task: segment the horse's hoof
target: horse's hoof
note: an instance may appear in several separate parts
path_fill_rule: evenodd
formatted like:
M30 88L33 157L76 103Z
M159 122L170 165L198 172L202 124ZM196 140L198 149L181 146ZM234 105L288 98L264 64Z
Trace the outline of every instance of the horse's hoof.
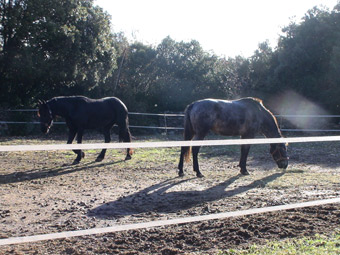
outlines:
M72 165L76 165L80 163L80 160L74 160L72 164Z
M95 158L97 159L94 161L99 162L103 161L104 158Z
M126 160L130 160L132 157L128 154L125 159Z
M199 173L198 173L195 175L199 178L203 178L205 176L203 174Z
M250 175L248 171L246 170L244 171L239 172L243 175Z
M184 172L179 172L178 175L179 177L183 177L184 176Z

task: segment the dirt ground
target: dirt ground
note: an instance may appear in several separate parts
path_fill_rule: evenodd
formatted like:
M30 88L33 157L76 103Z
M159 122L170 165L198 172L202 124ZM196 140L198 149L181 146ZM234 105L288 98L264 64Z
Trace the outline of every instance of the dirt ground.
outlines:
M240 176L238 167L239 147L210 147L202 148L200 156L200 166L205 178L196 178L192 170L191 164L185 164L185 177L177 177L178 148L160 149L137 149L132 160L124 161L124 154L120 151L110 150L103 162L94 162L98 151L85 151L86 157L79 165L71 165L75 155L69 151L9 152L0 153L0 238L16 237L111 226L125 224L225 212L330 198L340 197L340 163L339 158L340 144L335 142L321 143L289 145L290 164L286 171L279 170L270 156L268 146L259 145L251 149L248 162L249 176ZM0 254L214 254L230 248L245 247L253 243L262 244L269 240L276 240L293 237L312 236L316 234L329 234L340 230L340 203L322 206L233 218L106 234L86 236L24 244L0 246ZM54 139L42 140L38 137L31 138L0 138L0 145L15 144L63 143L65 140ZM101 140L92 140L84 142L101 142Z

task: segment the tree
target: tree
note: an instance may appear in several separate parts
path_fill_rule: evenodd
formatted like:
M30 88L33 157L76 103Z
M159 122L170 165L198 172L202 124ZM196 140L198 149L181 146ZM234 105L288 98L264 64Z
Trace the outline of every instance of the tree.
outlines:
M3 106L14 106L31 104L35 102L37 98L46 98L59 95L86 94L94 88L105 82L116 66L116 54L113 45L113 36L110 30L110 22L109 15L105 13L98 7L94 7L92 0L83 1L79 0L1 0L0 33L0 98Z
M118 86L115 85L116 78L112 78L110 82L105 85L106 91L110 94L114 94L120 97L128 105L130 110L158 112L163 111L183 111L186 105L196 100L208 97L219 98L234 98L240 95L243 86L248 83L249 69L249 62L243 58L240 57L235 60L230 59L220 58L213 54L205 52L197 41L193 40L189 42L177 42L169 37L166 37L156 48L137 42L130 45L126 48L126 54L122 54L119 58L119 64L125 55L120 74L120 80ZM117 76L117 72L113 75Z
M279 64L274 71L281 89L292 89L320 103L328 105L328 109L333 107L328 103L333 100L334 86L332 87L334 77L330 80L331 75L330 72L334 72L334 68L340 69L339 62L333 57L337 55L337 48L339 47L340 33L340 29L339 25L340 19L339 11L330 12L326 10L321 10L317 8L313 8L307 12L301 24L292 24L284 29L285 35L280 38L278 48L278 56Z
M206 97L219 98L223 97L228 98L232 97L238 92L238 86L231 77L237 76L236 71L232 66L230 62L216 56L216 55L205 52L197 41L193 40L189 42L176 42L167 36L157 47L157 55L156 66L160 69L157 73L158 78L153 87L151 95L153 103L158 105L159 110L183 111L185 106L195 100L201 99Z

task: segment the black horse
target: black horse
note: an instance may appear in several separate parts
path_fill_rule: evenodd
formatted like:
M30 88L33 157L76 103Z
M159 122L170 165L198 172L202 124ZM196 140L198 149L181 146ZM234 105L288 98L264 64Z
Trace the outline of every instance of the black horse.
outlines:
M240 136L244 139L254 138L257 133L261 133L268 138L278 138L282 136L275 117L269 110L264 107L261 100L256 98L245 98L237 100L224 100L206 99L197 101L187 106L185 111L184 132L184 140L203 140L210 130L217 134L228 136ZM270 144L270 151L279 168L287 169L288 161L286 143ZM246 168L246 162L250 147L250 145L241 145L241 156L239 165L241 169L241 174L245 175L249 174ZM191 147L181 147L180 161L178 166L179 172L179 176L183 176L183 165L184 157L188 162L190 155ZM198 158L199 146L192 147L193 163L193 168L196 173L197 177L204 177L199 170Z
M114 124L118 124L119 134L119 141L127 142L131 142L131 136L128 125L128 110L122 101L114 97L109 97L95 100L82 96L73 96L69 97L55 97L47 101L39 101L38 106L39 106L38 115L40 120L41 130L43 133L47 134L56 116L60 116L64 118L69 129L69 134L67 144L71 144L77 134L77 144L82 142L83 133L85 129L96 129L102 132L105 138L105 143L109 143L111 141L110 130ZM85 155L81 150L73 150L77 155L74 164L78 164ZM99 162L105 158L106 149L103 149L95 161ZM125 160L131 159L132 150L128 148Z

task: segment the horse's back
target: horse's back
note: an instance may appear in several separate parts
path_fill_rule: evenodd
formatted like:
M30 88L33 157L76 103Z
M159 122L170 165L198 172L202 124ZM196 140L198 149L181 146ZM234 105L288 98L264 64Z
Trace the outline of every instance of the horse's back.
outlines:
M211 98L196 101L191 104L192 109L197 113L202 114L211 114L214 116L221 113L235 115L242 114L247 111L250 112L250 111L254 112L259 111L262 106L262 100L255 98L248 97L234 100L210 99Z
M91 115L91 113L96 116L102 120L109 120L114 121L118 118L124 118L128 115L128 111L127 108L123 102L119 99L115 97L105 97L107 98L95 99L91 99L86 101L88 102L86 106L88 115Z
M109 111L116 111L114 112L120 111L128 113L127 112L127 108L123 102L119 99L115 97L104 97L106 98L96 99L90 99L90 104L88 104L88 107L97 108L99 109L102 108L102 110Z
M67 114L66 114L68 121L72 123L77 126L81 126L87 129L87 128L91 129L100 127L111 126L116 122L118 118L126 118L127 114L127 109L122 101L115 97L109 97L98 99L94 99L88 98L84 96L73 96L69 97L59 97L55 99L58 101L61 108L67 109Z
M259 127L259 122L257 119L257 108L259 103L258 99L248 98L233 100L209 99L204 99L192 103L190 107L190 120L196 132L207 132L208 129L218 134L225 135L242 135L251 132L255 132Z
M69 105L71 110L80 111L85 111L89 113L93 111L97 114L109 112L113 110L127 111L127 108L123 102L119 99L115 97L107 97L99 99L93 99L83 96L72 96L68 97L60 97L54 98Z

